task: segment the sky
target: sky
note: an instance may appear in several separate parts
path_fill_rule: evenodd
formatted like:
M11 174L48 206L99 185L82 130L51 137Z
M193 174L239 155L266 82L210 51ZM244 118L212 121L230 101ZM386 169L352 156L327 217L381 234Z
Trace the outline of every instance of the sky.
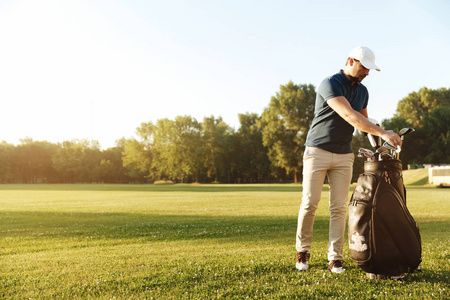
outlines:
M380 72L373 70L363 82L369 90L369 116L380 121L392 117L400 100L423 87L434 89L450 86L450 0L379 0L375 1L267 0L254 1L244 0L70 0L0 0L0 141L18 145L23 138L56 143L76 139L91 139L99 141L103 149L113 147L118 139L136 137L136 129L142 123L188 115L202 122L204 117L221 117L230 127L239 128L238 114L253 113L260 115L283 85L291 81L297 84L312 84L317 88L322 80L342 69L351 49L361 45L373 49Z

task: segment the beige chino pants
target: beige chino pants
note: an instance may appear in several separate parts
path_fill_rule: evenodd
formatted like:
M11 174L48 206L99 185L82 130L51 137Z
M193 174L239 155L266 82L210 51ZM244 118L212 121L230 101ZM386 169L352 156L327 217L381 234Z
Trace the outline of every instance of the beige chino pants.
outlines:
M329 202L330 220L329 229L328 260L342 260L346 219L346 212L353 167L354 157L354 153L344 154L336 154L314 147L306 147L303 159L303 189L302 200L299 211L296 244L296 249L301 252L310 251L311 247L314 220L316 210L321 197L321 193L325 177L328 176L329 188Z

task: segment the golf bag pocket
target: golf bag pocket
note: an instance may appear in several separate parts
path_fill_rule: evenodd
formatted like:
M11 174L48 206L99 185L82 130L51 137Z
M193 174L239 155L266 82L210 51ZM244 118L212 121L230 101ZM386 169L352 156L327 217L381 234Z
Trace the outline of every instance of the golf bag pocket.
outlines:
M350 218L348 226L349 226L349 248L350 254L353 260L359 263L363 263L371 258L371 246L370 241L372 240L371 231L371 223L370 217L372 208L371 204L365 201L354 201L349 208L349 214L351 214L355 217ZM351 223L351 221L355 221Z
M358 178L358 182L351 199L349 205L348 231L349 247L351 258L358 264L364 263L370 259L372 255L372 226L373 194L376 189L377 183L376 177L372 175L363 175Z

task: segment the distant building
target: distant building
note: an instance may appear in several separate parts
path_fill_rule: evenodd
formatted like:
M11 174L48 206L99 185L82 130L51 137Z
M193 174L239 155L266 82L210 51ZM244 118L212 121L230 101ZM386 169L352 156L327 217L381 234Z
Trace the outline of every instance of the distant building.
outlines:
M436 166L428 168L429 177L428 175L429 181L429 183L434 185L446 187L450 187L450 166Z

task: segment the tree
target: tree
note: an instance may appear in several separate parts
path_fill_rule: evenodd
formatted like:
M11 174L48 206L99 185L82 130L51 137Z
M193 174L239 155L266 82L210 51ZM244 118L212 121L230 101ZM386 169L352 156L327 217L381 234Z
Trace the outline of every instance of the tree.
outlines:
M66 141L61 144L52 159L55 169L60 172L62 178L61 181L74 183L77 182L89 182L98 181L98 175L92 170L97 170L101 160L100 154L99 143L96 141L82 140L75 140L71 141Z
M123 145L118 145L115 147L109 148L101 152L101 160L97 171L100 182L111 183L124 183L128 182L127 170L123 165L122 158L122 154L124 150Z
M381 124L381 127L385 129L386 130L393 130L393 132L398 132L403 128L412 127L412 125L406 120L396 115L394 115L393 118L389 119L384 119Z
M444 163L449 161L448 152L449 145L448 128L449 121L448 112L450 108L450 89L443 88L432 90L424 87L417 92L411 93L398 103L397 111L392 119L384 120L382 124L384 129L391 129L397 132L402 128L407 127L411 127L415 129L415 133L407 136L402 147L401 158L404 166L410 163Z
M159 178L185 182L194 180L198 180L199 173L198 171L201 166L202 161L201 132L201 125L193 118L189 116L178 116L174 121L167 119L162 119L158 120L154 136L154 141L153 146L154 154L158 159L153 160L152 165Z
M180 181L185 182L200 181L201 175L203 172L203 166L204 150L201 133L202 126L196 119L189 116L178 116L175 120L175 133L174 156L177 157L177 166L181 172Z
M148 179L154 179L155 175L152 169L153 154L152 151L156 126L151 122L146 123L141 123L141 125L136 131L141 141L139 141L133 138L123 142L123 150L122 155L123 165L128 171L128 175L130 178L139 182L143 182Z
M274 166L285 169L286 173L294 175L294 181L298 183L298 175L300 172L303 164L302 159L307 134L314 115L314 110L316 93L313 85L296 85L291 81L284 85L280 85L280 92L278 92L272 97L268 107L264 111L261 117L260 125L263 129L263 144L269 149L268 154L271 161Z
M2 141L0 144L0 183L2 183L9 182L13 177L13 170L12 163L13 161L12 156L14 152L15 148L15 146Z
M174 121L164 118L166 119L159 119L156 124L154 132L152 150L153 155L155 159L152 160L152 168L156 174L156 179L170 179L174 180L180 176L180 170L177 169L175 161L176 159L176 151L174 145L175 134L175 130Z
M240 127L235 136L236 139L234 148L236 152L234 156L236 159L236 166L238 174L242 177L238 182L263 182L267 180L270 174L270 161L268 158L268 149L263 144L263 133L261 129L258 125L259 119L258 115L253 113L252 114L246 113L248 114L239 114Z
M228 148L229 136L234 132L220 117L216 119L213 116L209 117L205 117L202 126L203 142L205 154L204 161L207 177L217 183L221 177L222 181L226 181L231 167L230 161L226 159L225 153L227 152Z
M122 153L122 159L123 165L127 170L127 174L129 178L135 181L141 182L145 182L150 175L151 163L151 152L144 143L133 138L126 141L124 149Z
M52 157L56 151L57 145L44 141L33 141L31 138L21 139L21 144L15 148L11 157L12 161L12 165L19 180L26 183L31 183L46 182L55 180L56 175L53 166Z
M422 127L422 122L424 117L433 110L438 107L449 106L450 104L450 89L443 88L434 90L423 87L417 92L412 92L406 97L399 101L397 108L396 116L406 120L412 127L417 128Z
M450 164L450 131L449 127L450 121L450 106L444 106L433 110L423 118L423 129L427 139L426 147L429 149L425 158L425 162L438 164L443 163Z

